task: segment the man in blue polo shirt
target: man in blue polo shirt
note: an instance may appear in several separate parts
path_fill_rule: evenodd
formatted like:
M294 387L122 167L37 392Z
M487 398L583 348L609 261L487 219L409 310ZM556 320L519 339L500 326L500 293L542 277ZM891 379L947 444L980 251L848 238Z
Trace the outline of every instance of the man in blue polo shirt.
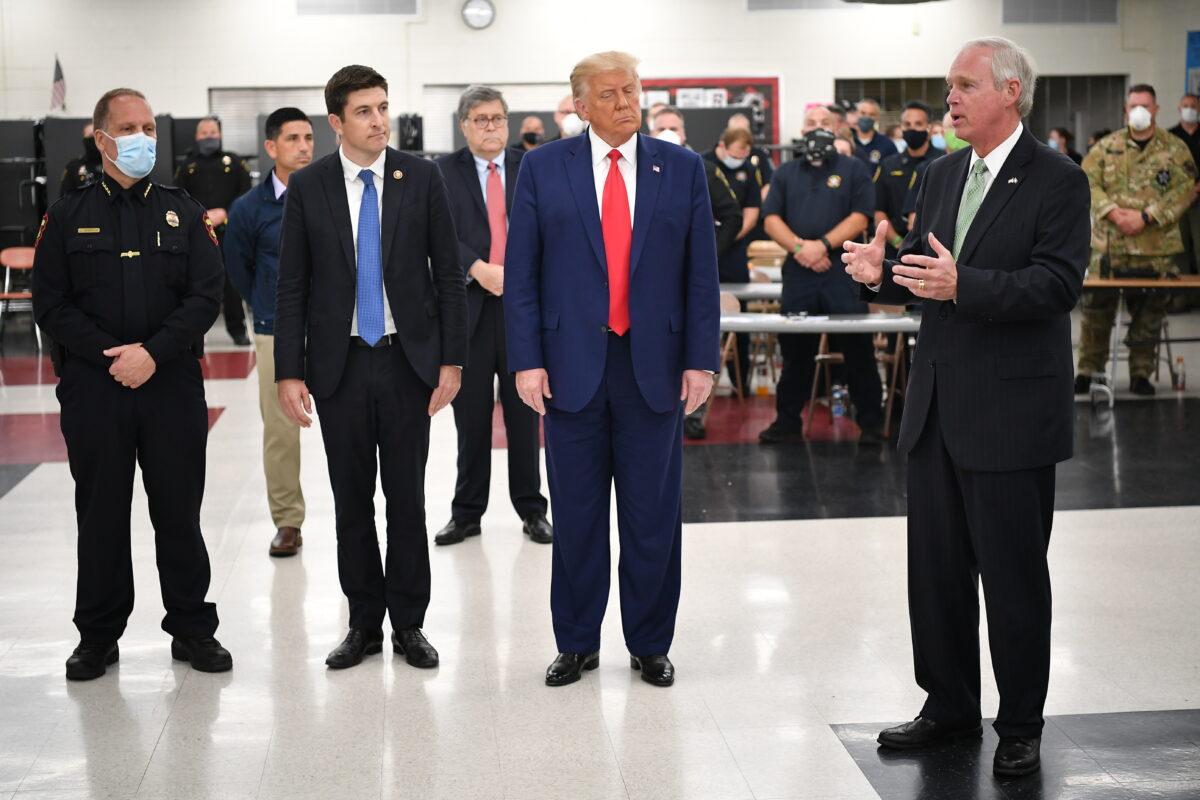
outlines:
M312 124L300 109L285 107L270 113L265 124L265 149L275 165L261 183L237 199L232 205L224 241L224 256L228 275L252 310L261 415L264 423L263 460L269 505L276 532L268 553L276 558L295 555L302 544L301 529L306 509L300 483L300 429L287 418L280 407L276 391L274 369L274 323L280 232L289 175L312 162L313 149Z
M834 143L832 114L824 106L814 106L805 113L801 156L777 169L762 210L768 235L793 256L783 265L782 309L785 314L805 312L817 314L865 313L867 309L855 284L840 266L839 254L845 241L859 237L867 228L876 206L871 171L858 159L837 154ZM776 390L777 419L759 435L762 443L783 443L803 440L801 413L811 391L818 335L780 335L779 341L785 363ZM844 353L850 396L856 408L862 443L882 443L881 385L870 334L831 336L831 349Z
M862 99L857 105L858 114L855 133L855 156L871 166L872 171L883 159L898 153L897 147L888 137L879 132L879 126L881 111L878 103L871 99Z

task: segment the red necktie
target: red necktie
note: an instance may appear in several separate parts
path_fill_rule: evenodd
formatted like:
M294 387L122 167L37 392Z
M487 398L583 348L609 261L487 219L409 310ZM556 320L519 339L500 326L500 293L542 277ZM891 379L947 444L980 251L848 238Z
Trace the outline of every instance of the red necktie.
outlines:
M618 166L621 153L614 148L609 154L610 166L603 190L601 215L602 229L609 279L609 326L617 335L623 335L629 328L629 310L628 305L630 257L632 227L626 186Z
M506 220L506 206L505 193L501 181L496 162L490 162L488 166L489 172L487 180L486 203L490 234L490 242L489 263L503 265L507 231Z

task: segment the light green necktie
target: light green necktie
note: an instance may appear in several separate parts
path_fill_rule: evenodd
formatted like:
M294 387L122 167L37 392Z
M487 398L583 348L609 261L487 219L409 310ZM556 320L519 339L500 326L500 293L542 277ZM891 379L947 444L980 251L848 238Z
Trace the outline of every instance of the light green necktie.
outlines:
M953 255L956 261L967 234L984 197L986 184L985 179L988 169L985 161L980 157L973 166L961 199L957 218L953 248Z

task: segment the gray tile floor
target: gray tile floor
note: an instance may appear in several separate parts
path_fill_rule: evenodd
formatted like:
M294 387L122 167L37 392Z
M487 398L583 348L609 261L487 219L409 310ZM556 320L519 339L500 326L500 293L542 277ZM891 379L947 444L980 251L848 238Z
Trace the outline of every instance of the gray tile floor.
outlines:
M305 431L303 477L310 508L301 557L274 561L265 554L272 532L263 494L255 381L210 382L209 403L227 408L212 433L203 525L214 569L211 593L222 618L219 636L236 658L232 674L209 676L171 662L164 633L144 495L134 499L134 552L138 597L117 668L95 683L67 684L62 663L73 647L74 519L67 465L42 464L0 500L0 798L485 798L869 800L880 796L831 726L910 718L923 700L912 679L906 609L903 518L879 518L685 525L684 593L673 657L680 676L667 691L642 684L627 666L615 598L606 625L601 668L573 686L553 690L542 685L543 669L555 653L548 612L550 548L528 543L506 501L502 452L495 454L493 504L480 539L432 553L434 593L426 630L443 657L440 670L419 672L387 653L345 673L326 672L323 658L344 632L346 613L336 576L332 505L318 431ZM1055 596L1054 650L1048 714L1059 715L1200 708L1200 643L1194 612L1200 605L1198 507L1060 512L1050 550ZM453 421L447 412L435 419L427 489L430 528L448 518L455 454ZM5 411L56 410L51 388L15 387L0 396ZM984 650L984 709L993 713L997 699ZM1138 774L1153 774L1150 762L1128 766Z

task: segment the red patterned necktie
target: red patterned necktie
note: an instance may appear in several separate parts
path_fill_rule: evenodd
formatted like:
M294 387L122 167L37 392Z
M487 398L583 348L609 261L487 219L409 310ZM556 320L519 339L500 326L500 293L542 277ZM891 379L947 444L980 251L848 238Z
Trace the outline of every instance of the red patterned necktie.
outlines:
M489 173L487 179L486 203L491 241L489 255L489 263L503 265L507 232L506 219L506 206L505 193L501 181L496 162L490 162L488 166Z
M608 268L609 286L609 326L617 335L624 335L629 328L629 310L628 306L630 257L632 227L626 186L618 166L621 153L614 148L608 155L610 166L604 186L602 200L602 231Z

